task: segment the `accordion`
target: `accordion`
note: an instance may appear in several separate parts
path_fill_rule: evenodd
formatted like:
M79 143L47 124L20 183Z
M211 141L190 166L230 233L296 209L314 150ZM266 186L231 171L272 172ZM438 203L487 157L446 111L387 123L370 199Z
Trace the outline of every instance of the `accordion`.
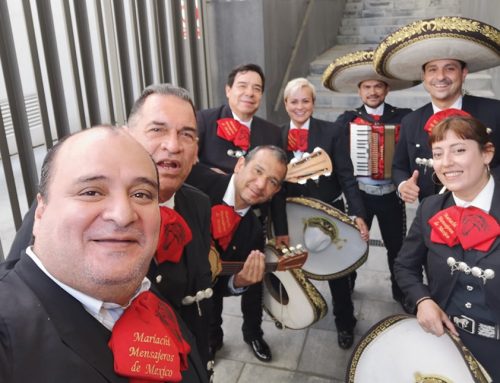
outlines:
M392 161L396 144L399 138L400 125L384 125L380 124L370 125L365 125L350 123L350 152L355 176L367 176L376 179L387 179L391 178Z

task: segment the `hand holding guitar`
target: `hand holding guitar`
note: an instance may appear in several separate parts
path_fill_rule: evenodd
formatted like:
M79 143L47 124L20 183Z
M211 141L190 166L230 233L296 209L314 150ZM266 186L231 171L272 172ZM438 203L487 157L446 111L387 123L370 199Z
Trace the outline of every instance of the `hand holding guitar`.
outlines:
M245 287L256 283L262 281L264 275L265 267L265 256L262 252L257 250L253 250L249 255L244 263L241 271L234 275L234 286L237 288Z
M245 262L221 261L217 252L211 252L210 261L214 281L218 275L235 275L234 281L235 287L240 287L247 286L262 280L264 273L275 271L283 271L302 267L307 259L308 253L302 250L302 246L298 244L295 248L291 247L286 247L281 250L282 256L280 256L277 262L265 262L265 255L258 250L254 250L250 253Z

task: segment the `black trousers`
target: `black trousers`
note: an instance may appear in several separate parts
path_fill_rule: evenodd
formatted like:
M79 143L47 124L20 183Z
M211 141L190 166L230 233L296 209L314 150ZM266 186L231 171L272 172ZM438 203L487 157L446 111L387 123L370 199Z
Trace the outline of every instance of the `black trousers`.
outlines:
M366 223L370 229L375 216L378 222L382 238L387 251L387 259L390 272L393 298L398 301L403 298L403 294L395 279L393 269L395 259L402 246L403 240L406 235L406 215L404 202L397 196L396 192L389 193L381 196L368 194L365 192L361 191L362 196L367 215Z
M329 286L332 297L333 314L335 318L336 327L338 331L349 331L354 329L357 321L354 315L354 307L351 295L351 285L356 276L356 271L346 276L336 279L328 281ZM344 212L345 210L344 202L341 199L330 204L334 207Z
M261 328L263 311L262 308L262 283L258 283L250 286L241 296L241 309L243 316L243 323L242 327L243 337L246 342L262 337L263 333ZM212 314L210 320L210 337L209 342L212 347L222 343L224 334L222 328L223 318L222 320L223 302L224 296L220 289L217 289L217 283L214 289L214 295L212 298Z

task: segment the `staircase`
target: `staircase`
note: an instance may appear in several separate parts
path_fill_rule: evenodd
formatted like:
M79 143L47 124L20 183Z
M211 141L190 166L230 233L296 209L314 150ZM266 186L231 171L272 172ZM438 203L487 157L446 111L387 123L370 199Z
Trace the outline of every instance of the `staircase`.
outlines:
M315 59L310 65L310 72L308 79L316 86L317 94L315 113L315 117L333 122L345 110L359 107L361 103L357 93L347 94L336 93L324 88L321 82L322 75L327 66L338 57L357 50L374 49L383 38L398 28L416 20L448 15L460 15L460 0L348 0L345 6L343 19L340 27L336 45ZM421 84L413 88L389 93L386 101L396 106L415 109L429 102L430 97ZM467 75L465 86L467 92L478 96L495 97L492 87L491 77L486 71Z

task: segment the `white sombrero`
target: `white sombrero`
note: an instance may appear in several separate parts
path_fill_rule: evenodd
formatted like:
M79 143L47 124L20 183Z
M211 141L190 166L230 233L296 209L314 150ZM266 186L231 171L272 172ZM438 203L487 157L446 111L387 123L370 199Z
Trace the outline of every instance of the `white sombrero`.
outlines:
M301 269L307 277L320 280L326 280L338 278L349 274L359 267L366 261L368 254L368 245L361 237L358 229L348 216L330 205L312 198L296 197L289 197L287 201L286 209L287 213L289 237L291 246L295 247L300 243L308 253L308 257Z
M377 80L382 81L389 85L391 90L399 90L408 88L415 85L420 81L404 81L387 77L379 74L375 70L373 64L373 50L365 50L350 53L340 57L333 61L323 73L322 82L325 87L333 91L345 93L353 93L358 91L358 86L362 81L371 80Z
M470 73L494 67L500 65L500 31L494 27L476 20L454 16L422 20L414 22L395 31L384 39L375 50L373 58L375 69L380 75L406 80L420 80L422 71L422 66L431 61L441 59L453 59L465 62Z

